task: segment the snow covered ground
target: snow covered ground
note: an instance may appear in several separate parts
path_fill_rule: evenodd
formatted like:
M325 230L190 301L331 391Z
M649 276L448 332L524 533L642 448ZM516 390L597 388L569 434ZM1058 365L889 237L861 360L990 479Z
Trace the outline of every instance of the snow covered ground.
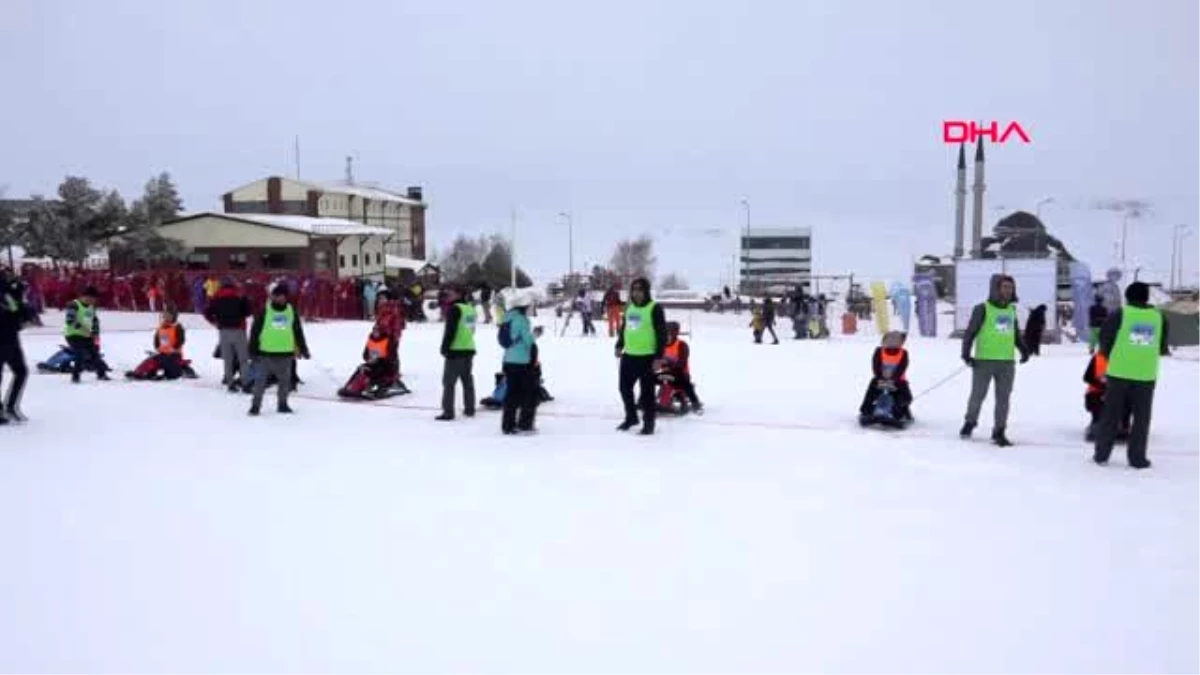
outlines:
M247 418L248 398L219 389L219 363L209 358L216 336L189 316L189 352L203 378L192 383L69 382L64 375L34 375L25 401L30 423L0 430L0 671L639 671L915 671L1196 672L1199 668L1198 363L1166 359L1157 396L1148 472L1127 470L1120 448L1109 468L1094 467L1082 436L1083 347L1053 346L1018 371L1008 450L956 438L970 381L964 373L916 400L917 425L902 433L859 430L854 421L875 337L753 346L744 316L674 316L691 326L695 373L707 416L663 421L656 437L617 434L616 364L609 339L547 337L541 345L549 389L558 399L542 408L537 437L501 437L496 412L448 424L433 421L440 394L439 324L413 327L405 336L401 356L412 395L378 404L337 402L332 395L359 361L366 323L310 324L313 360L301 364L302 387L291 418L276 416L270 393L261 418ZM149 346L153 316L105 314L104 351L114 368L130 369ZM912 339L912 390L921 392L959 368L957 341ZM489 394L499 351L489 327L481 329L476 370L480 397ZM27 331L24 342L31 364L52 354L59 340L53 326ZM989 400L979 435L991 428Z

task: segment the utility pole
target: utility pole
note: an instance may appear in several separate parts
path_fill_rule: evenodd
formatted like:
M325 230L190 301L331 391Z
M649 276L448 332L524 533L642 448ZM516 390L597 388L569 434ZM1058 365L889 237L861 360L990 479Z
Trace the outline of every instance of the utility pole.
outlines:
M573 255L573 215L569 212L562 212L558 215L566 219L568 231L568 273L567 277L569 281L573 279L574 272Z
M1035 252L1040 253L1042 246L1042 236L1045 228L1041 221L1040 214L1042 206L1054 202L1054 197L1047 197L1037 202L1035 209L1035 216L1038 220L1039 226L1035 233Z
M515 206L512 206L510 213L511 222L510 247L510 288L515 291L517 287L516 243L517 231L517 215Z
M741 281L738 288L739 292L745 292L746 280L748 269L748 260L747 262L751 220L750 211L750 205L748 199L743 198L740 203L744 207L745 213L745 220L744 233L741 239L740 249L741 251L741 264L742 268Z
M1170 285L1171 290L1177 289L1182 283L1183 272L1182 269L1182 250L1179 245L1188 233L1188 225L1184 224L1178 224L1173 227L1172 238L1172 253L1171 262Z
M298 133L294 140L294 155L296 175L296 179L300 180L301 176L300 167L300 143Z

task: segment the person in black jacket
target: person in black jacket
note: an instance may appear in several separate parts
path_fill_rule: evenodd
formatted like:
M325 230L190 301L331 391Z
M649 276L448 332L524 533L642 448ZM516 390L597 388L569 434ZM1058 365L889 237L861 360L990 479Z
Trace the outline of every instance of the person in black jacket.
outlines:
M1031 310L1026 322L1023 339L1025 345L1030 355L1036 355L1040 356L1040 346L1042 338L1046 325L1046 319L1047 305L1041 304Z
M249 356L249 348L246 333L247 321L253 314L249 300L238 290L232 280L224 279L218 291L209 302L204 314L206 320L218 329L218 349L224 365L224 374L222 382L227 386L230 392L237 392L243 387L236 374L248 368Z
M764 299L762 309L763 315L764 329L769 332L773 340L773 344L779 344L779 340L775 332L774 327L776 320L776 306L772 298L768 296Z
M1147 456L1148 437L1157 373L1148 381L1118 376L1114 376L1113 349L1121 335L1125 309L1117 309L1109 316L1100 330L1099 351L1106 360L1104 407L1095 430L1094 461L1102 465L1108 461L1122 421L1131 415L1127 452L1128 464L1135 469L1147 469L1152 465ZM1125 295L1127 306L1143 310L1155 309L1149 304L1151 290L1147 284L1135 281L1126 288ZM1143 344L1147 347L1156 348L1160 356L1169 356L1169 324L1163 315L1157 345ZM1124 357L1129 352L1127 347L1119 356ZM1122 338L1127 346L1130 338ZM1157 359L1153 367L1157 372Z
M469 298L459 286L451 285L444 289L446 304L445 326L439 352L444 359L443 380L442 413L434 419L448 421L455 419L454 399L457 382L462 381L464 413L467 418L475 415L476 397L473 375L473 359L476 353L474 338L477 313Z
M649 280L644 278L638 278L631 283L629 295L630 301L625 310L614 352L620 360L619 389L625 411L625 420L617 429L625 432L638 424L637 408L641 408L643 417L641 435L651 435L655 432L656 412L655 392L656 388L655 363L662 359L668 338L668 333L663 308L651 299ZM627 343L639 340L646 329L653 332L652 343L648 349L640 345L634 349L635 353L627 353ZM648 307L650 315L650 328L641 323ZM639 386L639 396L635 404L633 391L635 383Z
M2 385L4 366L12 370L13 380L4 399L0 401L0 425L6 424L10 421L22 421L26 419L20 408L20 404L28 375L28 369L19 338L19 332L26 324L38 322L36 316L25 300L24 285L6 268L0 268L0 385Z
M293 381L297 356L307 360L310 355L303 330L299 311L288 302L289 288L281 282L273 290L267 305L254 318L250 333L249 349L252 359L256 360L263 372L254 381L253 398L249 414L253 416L259 415L268 377L273 375L277 382L278 413L292 413L287 400L294 385ZM264 334L269 325L271 333ZM290 331L289 337L284 331Z

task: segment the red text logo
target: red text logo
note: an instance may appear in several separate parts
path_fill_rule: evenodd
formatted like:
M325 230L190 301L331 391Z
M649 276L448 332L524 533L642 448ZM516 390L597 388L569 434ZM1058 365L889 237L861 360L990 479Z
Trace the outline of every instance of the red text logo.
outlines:
M1000 144L1007 142L1010 137L1015 135L1022 141L1027 144L1031 142L1030 136L1017 121L1008 122L1005 126L995 121L980 123L973 121L948 120L943 122L943 139L945 143L974 143L981 138L985 138L993 143Z

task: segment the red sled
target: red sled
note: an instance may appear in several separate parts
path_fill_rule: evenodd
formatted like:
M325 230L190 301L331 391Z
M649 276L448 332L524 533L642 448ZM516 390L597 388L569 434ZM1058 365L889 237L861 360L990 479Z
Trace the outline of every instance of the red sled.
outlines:
M354 400L379 400L410 393L410 391L398 377L390 383L374 382L372 378L369 365L364 365L356 369L344 386L337 392L339 397Z
M125 373L125 378L133 380L171 380L183 378L188 379L197 379L198 375L192 367L190 360L181 358L172 363L168 357L155 353L151 354L133 370Z

